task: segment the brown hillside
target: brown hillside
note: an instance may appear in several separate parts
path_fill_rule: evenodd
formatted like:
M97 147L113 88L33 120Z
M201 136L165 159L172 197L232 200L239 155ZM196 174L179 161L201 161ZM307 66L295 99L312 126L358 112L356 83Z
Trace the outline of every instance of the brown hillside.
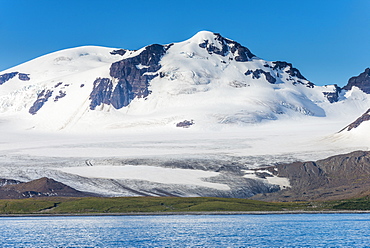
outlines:
M92 194L87 193L76 190L62 183L56 181L52 179L44 177L39 179L28 182L15 184L5 185L0 188L0 199L16 199L34 197L62 196L71 197L77 197L92 196Z
M298 162L290 164L277 165L278 172L278 176L289 178L291 187L277 192L254 196L253 198L257 200L278 201L336 200L341 199L345 199L364 196L368 195L370 191L370 152L364 151L357 151L347 154L338 155L314 162Z

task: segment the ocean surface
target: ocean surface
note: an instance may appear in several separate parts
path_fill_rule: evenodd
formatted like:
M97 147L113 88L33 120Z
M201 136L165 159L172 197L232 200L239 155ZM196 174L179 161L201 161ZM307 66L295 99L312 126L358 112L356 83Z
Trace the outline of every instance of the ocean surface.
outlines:
M370 247L370 214L270 214L268 215L175 215L153 216L96 216L46 217L0 217L0 247Z

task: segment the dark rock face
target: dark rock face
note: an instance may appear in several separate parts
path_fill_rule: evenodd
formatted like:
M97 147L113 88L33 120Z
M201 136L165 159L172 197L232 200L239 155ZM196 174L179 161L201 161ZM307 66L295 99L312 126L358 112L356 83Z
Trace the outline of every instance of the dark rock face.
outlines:
M11 179L0 179L0 187L8 185L10 185L22 183L23 182Z
M188 120L184 120L184 121L178 123L177 122L176 127L178 127L188 128L195 123L194 122L193 120L189 121Z
M249 70L244 74L247 76L252 74L252 78L255 79L259 79L261 76L261 74L264 74L266 79L269 83L274 84L276 82L276 78L272 76L270 72L267 72L261 69L256 69L255 71Z
M148 82L157 76L156 72L162 67L159 62L166 50L165 46L155 44L147 47L137 56L122 60L113 64L110 69L110 75L115 78L119 79L118 84L122 84L123 89L128 83L132 89L132 93L137 97L146 97L149 93L147 88Z
M127 51L124 49L120 49L118 50L114 50L111 52L110 53L110 54L114 55L118 55L116 54L123 56Z
M4 84L6 82L14 77L19 73L17 72L11 72L13 73L8 73L1 75L0 76L0 85Z
M0 85L4 84L4 83L18 75L18 78L23 81L29 81L30 79L29 74L22 73L16 72L11 72L13 73L8 73L1 75L0 76Z
M35 115L37 112L52 95L53 91L49 90L44 90L37 95L37 99L34 103L29 110L29 113L33 115Z
M215 46L214 43L209 42L209 40L205 40L203 43L199 44L199 47L203 48L207 50L209 54L213 54L214 53L222 56L226 56L228 54L229 50L229 48L227 44L224 40L218 39L219 43L223 46L222 47L221 49Z
M333 103L338 101L339 95L342 89L335 84L334 87L335 85L335 91L333 92L323 92L324 96L326 96L326 97L330 103Z
M110 100L112 91L112 82L110 79L106 78L98 78L94 81L94 85L93 90L90 95L90 99L91 101L90 105L90 109L94 110L96 107L102 104L110 104Z
M19 79L23 81L29 81L30 79L29 74L19 73L18 76Z
M60 82L58 83L53 87L56 88L63 84L63 82Z
M272 62L274 65L275 66L271 69L275 70L279 69L280 70L284 70L291 76L292 76L296 77L300 79L307 80L300 72L299 70L293 67L291 63L289 63L282 61L275 61L277 62Z
M255 199L273 201L322 200L334 200L358 197L370 194L370 152L361 151L357 151L348 154L338 155L314 162L298 162L290 164L276 165L278 176L289 178L291 187L271 194L257 195L253 197Z
M255 55L251 53L251 51L247 48L234 41L227 39L223 37L219 34L215 32L215 39L214 41L204 40L205 41L198 46L207 50L209 54L217 54L223 56L227 56L229 52L233 53L234 55L235 61L242 62L250 61ZM221 45L221 49L216 46L215 46L214 42L216 42L220 44Z
M105 78L98 78L94 83L94 87L90 97L91 102L90 107L92 110L102 103L107 104L111 104L114 108L119 109L128 105L135 97L140 98L146 98L150 93L149 88L149 81L158 76L157 72L161 67L159 62L168 47L155 44L147 47L138 55L134 57L132 57L113 63L110 69L110 76L118 80L117 85L113 88L112 80Z
M359 75L360 76L350 78L347 85L342 88L345 90L350 90L355 86L357 87L367 94L370 94L370 68L366 68L364 72Z
M121 83L116 86L112 94L111 95L111 103L114 108L118 109L126 106L134 99L135 95L132 91L133 91L132 85L126 81L121 81ZM149 93L150 92L145 92L147 93L143 95L139 95L138 97L143 96L143 97L148 95ZM148 91L146 87L143 92Z
M314 87L314 84L310 82L303 83L301 80L307 80L306 78L302 76L298 69L294 68L291 63L289 63L281 61L275 61L277 62L272 62L275 66L271 66L267 64L263 65L264 67L272 69L273 73L263 70L264 69L249 70L244 74L247 76L251 74L253 79L259 79L261 76L261 74L264 74L267 81L272 84L275 84L280 76L282 72L286 73L290 76L285 80L292 81L293 86L294 85L299 84L303 84L307 87L312 88Z
M59 95L58 95L54 98L54 102L56 102L61 98L65 97L66 96L66 92L65 92L61 90L59 91Z
M93 110L98 106L102 104L112 105L114 108L118 109L128 105L134 97L132 93L132 88L130 84L117 84L113 91L113 84L111 80L107 78L99 78L95 80L94 85L93 91L90 95L91 104L90 105L90 109Z
M366 121L369 121L370 119L370 109L368 109L363 115L347 126L340 131L338 132L341 132L345 130L349 131L353 129L358 127L361 124Z

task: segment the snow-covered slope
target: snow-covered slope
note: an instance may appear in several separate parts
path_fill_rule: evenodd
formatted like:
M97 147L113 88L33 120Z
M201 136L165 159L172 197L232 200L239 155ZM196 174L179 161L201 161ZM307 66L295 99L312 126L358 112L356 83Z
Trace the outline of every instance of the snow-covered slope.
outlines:
M345 127L338 132L331 135L330 140L338 144L347 145L345 144L350 144L353 146L363 146L367 150L370 145L369 133L370 129L370 107L369 109L365 109L363 114L359 114L352 119L350 123L348 122ZM369 90L370 84L370 68L366 68L364 72L363 72L357 76L350 78L347 85L342 89L347 93L347 98L351 98L352 102L356 104L361 104L367 101L367 97L370 92ZM346 105L349 105L347 99ZM353 106L352 109L356 109Z
M65 50L46 55L1 73L0 113L4 116L15 116L21 121L24 129L33 128L45 130L76 129L80 131L93 128L102 129L122 128L142 126L172 126L185 120L192 121L199 127L221 124L235 124L256 123L266 120L276 120L282 118L303 115L322 117L330 115L331 102L338 101L338 88L334 86L319 87L306 80L297 69L290 64L282 61L270 62L257 57L240 44L210 32L203 31L183 42L166 45L151 45L135 51L97 47L82 47Z
M288 161L321 159L327 156L359 149L369 149L366 144L348 138L346 142L335 134L367 110L370 106L370 98L360 80L353 79L351 85L342 89L335 85L317 86L305 78L292 64L281 61L266 61L256 56L247 48L236 42L211 32L202 31L186 41L165 45L150 45L136 51L91 46L68 49L48 54L0 73L0 173L2 177L26 180L42 177L49 177L80 190L97 192L109 195L204 195L241 197L250 196L256 193L277 190L266 180L251 179L255 176L246 176L245 172L262 165ZM159 184L163 174L177 176L182 173L186 176L176 184L170 177ZM152 178L148 174L144 177L142 171L150 171ZM93 169L85 166L100 166ZM286 180L275 180L287 184ZM127 171L133 172L128 177Z
M332 135L331 140L332 140L337 143L349 143L354 145L361 146L370 147L370 140L369 136L370 126L370 109L367 110L367 111L351 123L338 132Z

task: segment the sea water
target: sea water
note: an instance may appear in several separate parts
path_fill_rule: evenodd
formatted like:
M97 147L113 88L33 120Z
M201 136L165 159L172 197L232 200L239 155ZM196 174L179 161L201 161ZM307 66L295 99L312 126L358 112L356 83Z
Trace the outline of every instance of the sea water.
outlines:
M280 215L271 214L267 215L172 215L150 216L87 216L53 217L0 217L0 247L370 247L370 214L288 214Z

